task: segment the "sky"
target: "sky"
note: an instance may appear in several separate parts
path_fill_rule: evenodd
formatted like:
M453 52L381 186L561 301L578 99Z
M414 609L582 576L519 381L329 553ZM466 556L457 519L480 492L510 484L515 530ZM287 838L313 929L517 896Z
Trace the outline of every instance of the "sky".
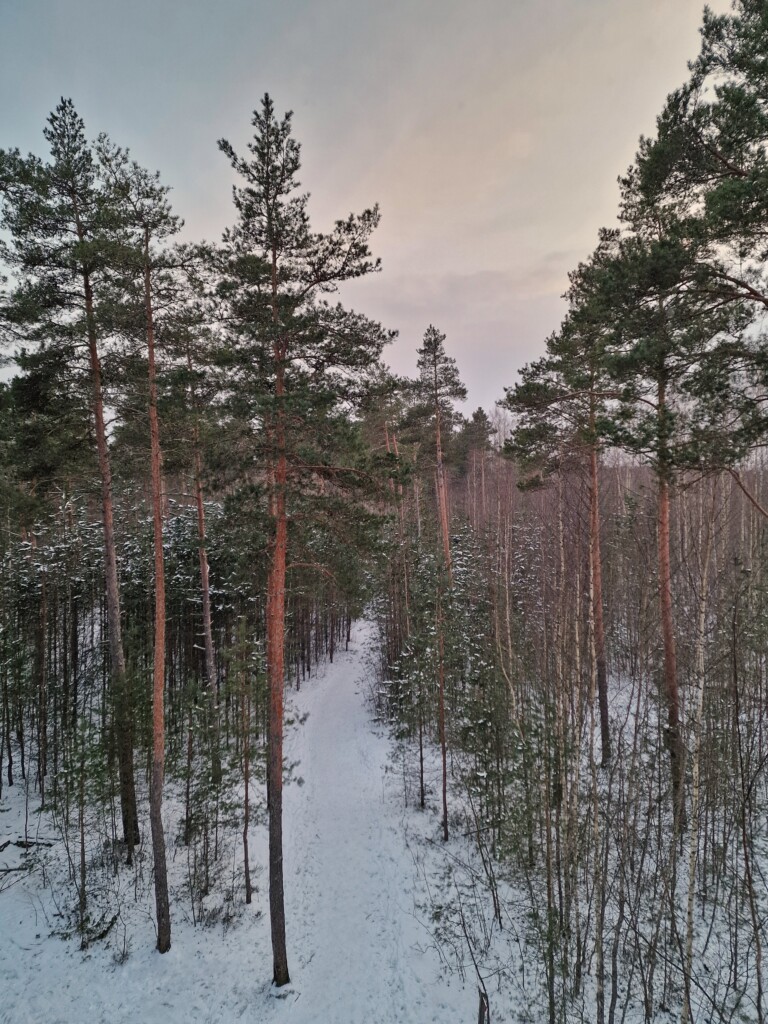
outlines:
M696 56L703 4L695 0L299 0L0 0L0 147L45 154L42 126L61 96L72 98L92 137L104 131L171 186L175 211L184 218L186 238L216 240L233 218L230 195L235 174L215 144L222 136L242 151L251 135L250 116L265 92L272 94L278 113L293 109L295 137L302 143L301 187L309 193L313 229L328 230L336 219L378 203L383 217L371 247L384 263L381 274L343 286L342 301L400 333L384 358L398 373L415 373L416 352L428 324L438 326L470 392L466 412L481 404L489 411L524 363L537 357L563 317L567 274L593 250L599 227L616 224L618 177L632 161L640 134L651 134L665 98L687 75L686 62ZM727 0L712 0L714 11L728 10Z

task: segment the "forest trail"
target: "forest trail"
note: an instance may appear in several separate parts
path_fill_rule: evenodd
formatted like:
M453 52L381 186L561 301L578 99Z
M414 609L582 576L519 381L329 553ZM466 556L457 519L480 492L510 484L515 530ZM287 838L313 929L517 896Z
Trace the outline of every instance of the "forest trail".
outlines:
M272 988L266 869L266 832L263 825L252 827L251 860L257 890L250 908L243 906L240 885L235 894L236 921L225 928L194 926L186 893L187 850L176 842L170 846L173 945L163 957L155 953L151 889L134 901L128 872L113 880L123 888L120 919L110 944L97 943L81 954L74 936L69 942L50 934L62 924L57 912L66 896L66 861L60 841L48 850L47 887L41 887L39 874L19 875L16 883L0 895L0 1024L102 1024L228 1024L241 1021L282 1024L461 1024L476 1019L476 992L473 984L443 974L439 955L416 903L426 893L406 840L408 818L419 813L403 806L401 781L388 770L393 745L385 730L374 725L367 699L373 675L367 663L373 635L370 625L358 625L348 652L340 651L333 664L320 665L298 692L287 690L286 756L292 778L284 790L285 877L290 984L279 991ZM24 787L17 785L3 793L0 837L24 834ZM182 803L169 798L165 806L167 835L178 835ZM34 834L54 836L53 822L30 811ZM420 828L439 834L439 823L418 817ZM125 963L115 962L125 936Z
M353 1024L400 1024L472 1020L472 988L448 987L440 974L439 956L414 904L415 866L404 836L402 792L387 770L392 744L386 733L373 727L367 700L371 677L364 661L371 634L367 623L356 628L349 652L343 653L290 701L295 713L308 716L304 724L292 732L287 748L287 760L302 759L295 773L306 780L304 785L291 784L285 792L286 890L289 947L299 951L292 968L293 989L275 1017L300 1024Z

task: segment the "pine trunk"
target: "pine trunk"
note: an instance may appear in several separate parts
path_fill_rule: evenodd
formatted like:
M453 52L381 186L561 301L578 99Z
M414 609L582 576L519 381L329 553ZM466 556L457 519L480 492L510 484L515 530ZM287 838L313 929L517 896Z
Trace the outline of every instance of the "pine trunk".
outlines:
M289 982L286 945L285 925L282 835L282 800L284 648L285 590L287 543L287 527L285 501L286 461L284 453L279 456L274 477L273 513L274 517L274 532L267 587L267 664L269 695L268 781L269 797L269 880L271 927L273 954L273 978L275 985L280 986Z
M273 528L267 586L267 671L269 695L267 776L269 831L269 895L274 984L279 987L290 982L287 958L284 897L282 827L284 654L285 602L287 550L287 514L286 503L287 467L285 412L282 404L285 396L285 364L286 354L283 340L276 337L273 350L276 367L275 393L276 407L273 427L274 455L271 502ZM277 296L277 258L272 252L272 317L276 332L278 321Z
M436 459L437 487L440 525L444 556L450 584L453 583L448 511L445 477L443 462L439 403L436 403Z
M149 416L150 430L155 588L155 624L153 670L153 735L152 768L150 787L150 816L155 882L155 896L157 920L157 948L160 953L168 951L171 945L171 932L165 843L162 816L165 736L164 715L165 648L165 583L164 572L161 455L157 409L157 393L154 334L148 240L145 233L145 257L144 280L149 382Z
M444 648L442 612L440 589L438 582L437 609L438 652L438 720L442 768L443 839L447 842L449 837L447 794L447 752L446 729ZM444 555L449 587L453 587L453 579L446 488L442 452L441 421L437 376L437 369L435 365L435 382L436 452L436 477L440 524Z

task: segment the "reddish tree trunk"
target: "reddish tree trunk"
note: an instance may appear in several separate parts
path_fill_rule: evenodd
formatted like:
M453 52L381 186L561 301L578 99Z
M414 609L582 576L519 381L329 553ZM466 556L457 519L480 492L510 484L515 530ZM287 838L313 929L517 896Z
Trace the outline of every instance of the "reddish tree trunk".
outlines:
M438 582L437 609L438 653L438 722L441 750L442 772L443 837L446 842L449 837L447 795L447 759L445 691L444 646L441 600ZM440 525L444 555L449 585L453 586L452 561L451 556L447 499L442 452L441 421L437 374L437 367L435 363L434 393L435 405L436 451L436 478Z
M268 780L269 800L269 881L271 928L273 955L273 980L278 987L289 982L285 930L282 831L282 800L284 648L285 592L287 541L287 526L285 500L285 491L287 471L285 453L278 457L274 478L273 512L274 530L267 587L267 665L269 700Z
M448 509L446 487L442 453L441 430L439 403L436 403L436 462L438 499L441 534L445 561L449 579L451 586L453 581L450 543Z
M287 468L285 411L282 404L285 396L285 342L276 336L273 348L276 371L275 389L276 405L273 426L274 462L271 477L271 509L273 525L267 586L267 671L269 695L267 779L269 830L269 890L271 933L273 956L273 983L280 987L290 981L287 958L285 922L282 829L284 656L285 596L287 552L287 517L286 502ZM277 293L277 256L272 252L272 318L276 331L278 322Z
M150 786L150 815L155 883L155 896L157 919L157 949L162 954L171 947L171 932L165 843L162 819L162 802L164 775L164 690L165 668L165 598L161 456L157 410L157 392L148 233L145 233L145 258L144 279L149 381L149 420L150 428L155 590L155 622L153 676L153 734L152 767Z

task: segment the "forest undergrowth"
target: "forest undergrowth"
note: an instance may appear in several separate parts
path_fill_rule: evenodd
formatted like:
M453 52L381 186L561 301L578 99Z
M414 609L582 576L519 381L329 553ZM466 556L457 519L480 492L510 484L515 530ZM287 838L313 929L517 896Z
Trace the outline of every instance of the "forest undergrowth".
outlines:
M675 606L682 688L686 761L684 805L675 808L671 797L665 699L659 683L662 653L653 627L655 579L642 555L655 527L643 472L618 466L606 474L606 566L617 560L607 577L611 759L601 757L589 592L588 528L579 493L587 497L587 478L571 478L553 510L537 492L513 496L512 468L487 455L480 497L480 469L465 481L470 526L452 537L453 587L441 604L442 638L435 617L437 560L424 552L425 542L400 542L396 532L393 543L408 567L378 606L383 638L379 709L394 724L405 803L441 814L438 691L441 658L447 702L450 835L474 840L471 859L460 844L446 847L446 878L430 883L435 938L454 969L476 975L495 1001L520 1007L520 1020L649 1021L672 1015L694 1020L761 1020L762 1011L762 952L765 940L766 782L763 726L765 591L762 576L764 533L762 522L730 479L694 482L678 494L675 520L679 564L690 567ZM397 628L403 628L401 655L389 662L388 645ZM711 537L709 563L691 571L706 534ZM488 524L474 517L483 509L491 520L499 508L511 521ZM524 642L532 636L553 638L550 645Z

